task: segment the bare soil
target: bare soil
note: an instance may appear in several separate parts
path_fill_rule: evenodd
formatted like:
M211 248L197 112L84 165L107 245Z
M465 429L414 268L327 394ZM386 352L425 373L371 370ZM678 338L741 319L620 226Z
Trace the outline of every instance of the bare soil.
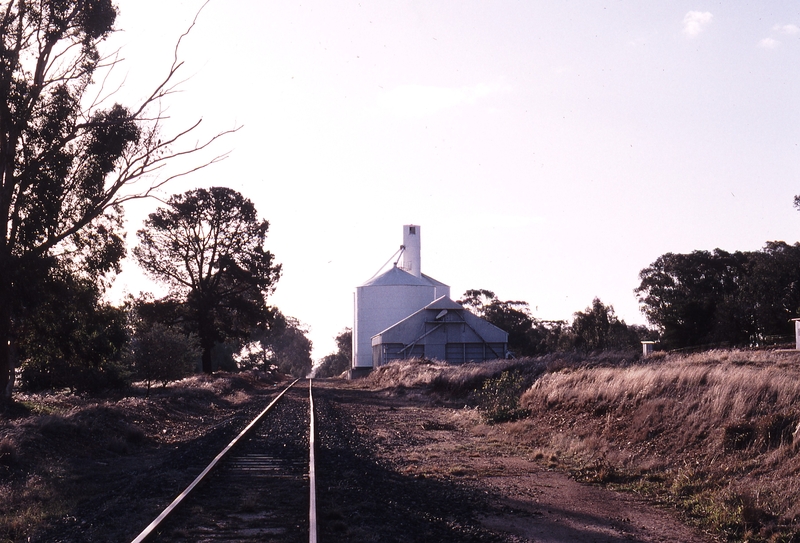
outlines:
M340 404L361 438L370 445L374 461L403 477L423 481L432 480L461 490L462 495L473 499L469 513L483 531L496 535L498 541L563 542L675 542L694 543L714 541L712 537L688 525L674 509L655 504L635 494L615 492L601 487L579 483L553 465L555 460L545 458L504 431L503 425L485 425L476 410L465 406L450 405L406 389L370 390L357 382L317 382L317 386L336 389Z
M379 390L358 382L319 380L319 468L320 541L352 541L645 542L708 542L714 539L689 526L674 509L649 502L646 498L576 482L558 462L525 445L499 425L486 425L474 408L449 403L405 389ZM83 399L72 396L26 397L18 410L1 416L0 426L0 541L130 541L274 395L277 386L244 376L201 378L156 392L149 398Z

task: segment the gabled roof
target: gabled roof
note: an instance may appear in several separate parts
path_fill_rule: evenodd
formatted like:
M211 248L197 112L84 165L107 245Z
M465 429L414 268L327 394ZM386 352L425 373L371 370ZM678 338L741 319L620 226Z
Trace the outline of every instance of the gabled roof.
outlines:
M464 310L463 306L454 301L447 296L443 295L432 302L423 308L423 310Z
M419 278L412 274L394 265L392 268L380 275L371 279L361 286L393 286L397 285L412 286L448 286L423 274Z
M472 314L462 306L445 295L441 297L373 336L372 340L379 336L393 336L392 341L401 336L404 343L410 341L409 335L414 335L427 318L433 319L437 313L445 310L446 315L442 320L443 324L452 324L456 322L464 322L482 341L507 343L508 333L485 320Z

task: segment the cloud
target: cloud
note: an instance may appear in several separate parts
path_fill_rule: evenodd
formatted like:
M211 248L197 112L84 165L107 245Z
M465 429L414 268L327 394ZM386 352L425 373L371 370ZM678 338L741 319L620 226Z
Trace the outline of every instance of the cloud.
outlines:
M693 38L700 34L711 21L713 17L712 13L708 12L690 11L685 15L683 22L683 31L688 37Z
M400 116L426 116L443 110L460 106L474 104L480 99L495 93L502 89L498 86L479 84L465 87L441 87L417 85L403 85L390 90L380 97L377 104L378 109L390 112Z
M789 35L793 35L799 33L800 33L800 27L794 24L787 24L783 25L775 25L772 29L783 34Z
M772 38L764 38L759 42L758 47L766 49L774 49L778 46L780 42Z

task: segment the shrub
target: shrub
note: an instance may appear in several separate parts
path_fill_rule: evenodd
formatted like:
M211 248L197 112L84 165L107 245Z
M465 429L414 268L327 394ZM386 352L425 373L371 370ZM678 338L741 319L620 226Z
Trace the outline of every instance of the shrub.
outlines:
M11 438L7 437L0 440L0 465L9 466L15 464L18 460L18 452L16 444Z
M188 376L194 371L200 351L197 339L193 336L188 336L172 328L157 323L141 331L137 332L131 343L130 356L136 377L146 382L148 393L152 382L160 382L164 386L171 381L178 380Z
M525 389L527 384L525 379L517 369L512 371L503 371L499 377L487 379L477 394L479 406L486 420L491 423L505 422L515 420L527 414L527 410L520 408L519 401L521 395Z

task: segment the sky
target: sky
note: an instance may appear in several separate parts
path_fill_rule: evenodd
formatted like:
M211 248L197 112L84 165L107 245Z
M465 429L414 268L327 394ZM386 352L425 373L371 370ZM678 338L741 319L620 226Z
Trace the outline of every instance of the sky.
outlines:
M490 289L501 299L527 301L535 318L568 320L598 297L629 324L646 324L635 295L639 272L663 254L708 250L759 250L770 240L799 241L800 217L792 198L800 192L800 4L788 1L740 1L448 0L366 1L210 0L181 44L180 91L164 101L166 134L202 119L197 138L240 126L206 154L229 153L226 160L166 185L162 198L197 187L228 186L248 197L271 226L267 244L284 271L270 302L308 326L316 360L335 349L334 337L353 322L354 288L369 280L401 246L403 224L421 225L422 272L450 285L454 300L471 288ZM177 39L191 24L203 1L119 0L118 31L104 47L119 54L117 100L129 104L146 96L167 72ZM163 288L148 282L134 262L127 261L111 296ZM160 204L149 200L128 206L129 244L145 217Z

